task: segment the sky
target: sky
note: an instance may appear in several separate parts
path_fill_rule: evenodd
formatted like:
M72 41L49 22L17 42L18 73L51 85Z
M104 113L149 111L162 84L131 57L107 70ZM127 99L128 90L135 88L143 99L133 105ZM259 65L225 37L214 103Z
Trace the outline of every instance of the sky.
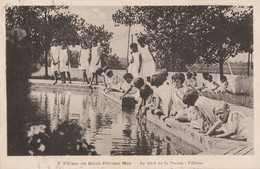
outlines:
M70 6L68 10L72 13L76 14L80 17L86 20L87 23L90 23L99 26L103 24L104 24L106 30L110 31L108 32L113 32L113 38L111 41L110 45L112 49L112 52L116 54L120 57L122 57L126 58L127 53L128 39L128 27L123 25L118 26L116 27L114 22L112 18L112 15L118 10L124 8L121 6ZM247 54L237 54L239 55L234 58L230 58L230 61L241 61L246 62L247 60ZM140 25L136 25L138 26L133 26L131 29L131 34L134 34L144 30L143 29ZM136 41L135 38L134 41Z

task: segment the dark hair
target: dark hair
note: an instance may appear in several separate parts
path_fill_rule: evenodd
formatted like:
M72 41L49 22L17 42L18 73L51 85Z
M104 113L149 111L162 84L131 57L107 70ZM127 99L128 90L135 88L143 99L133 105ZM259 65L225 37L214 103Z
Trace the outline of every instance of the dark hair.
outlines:
M221 78L221 81L225 81L223 82L227 81L227 77L223 75Z
M193 72L193 76L196 77L197 75L197 73L195 72Z
M139 89L144 85L144 81L143 78L139 77L137 78L135 78L133 84L134 82L134 86Z
M178 79L182 82L180 83L184 83L185 79L185 75L182 73L176 73L174 77L176 78L174 80Z
M123 77L126 81L127 78L129 78L133 79L133 75L130 73L125 73L123 76Z
M213 81L213 79L212 75L208 75L207 78L207 80L212 79Z
M193 89L188 89L186 93L184 94L183 99L183 103L189 106L194 106L194 105L197 100L199 96L197 91Z
M109 76L113 75L113 72L110 68L106 73L107 76Z
M207 76L210 74L207 72L203 72L202 75L205 80L207 80Z
M143 36L142 36L138 38L138 43L141 44L146 42L146 38Z
M187 72L186 74L187 78L191 78L192 77L192 73L191 72Z
M140 88L140 97L144 99L147 99L152 93L153 95L153 91L149 85L145 84Z
M153 74L150 78L150 83L152 86L156 86L156 80L157 74Z
M133 48L138 49L137 44L136 43L132 43L130 46L130 48Z
M168 72L164 69L163 68L160 72L160 74L164 76L166 79L168 76Z
M173 74L171 77L172 81L174 81L176 79L176 75L178 73Z

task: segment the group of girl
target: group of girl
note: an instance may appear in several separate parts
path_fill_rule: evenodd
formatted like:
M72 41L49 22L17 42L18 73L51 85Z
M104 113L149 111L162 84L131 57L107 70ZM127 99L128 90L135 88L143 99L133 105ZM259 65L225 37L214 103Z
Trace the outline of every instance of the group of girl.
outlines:
M199 129L201 133L214 137L233 138L231 139L245 140L249 142L253 142L253 119L240 112L236 111L231 112L228 104L224 102L215 101L199 95L200 91L197 89L204 86L195 86L196 76L195 72L191 77L189 73L186 79L184 73L175 73L169 81L167 71L163 70L158 73L150 76L148 81L140 77L135 78L131 73L126 73L124 76L124 83L114 83L108 87L110 91L118 91L122 92L121 99L127 97L132 97L138 101L136 108L136 115L140 117L144 116L148 113L158 116L165 121L172 117L179 122L188 122L194 128ZM127 84L125 88L122 88L123 84ZM190 78L194 79L192 83L191 82Z
M54 84L58 83L57 82L58 76L59 73L61 75L61 79L62 83L66 83L66 72L69 80L69 83L71 83L71 77L70 72L71 66L70 62L72 58L72 57L77 58L78 58L79 68L83 73L83 83L87 82L91 86L95 79L95 83L98 84L98 77L97 70L101 67L101 63L102 49L99 42L98 44L96 40L92 40L92 46L91 48L86 45L87 44L82 44L81 48L76 48L75 45L71 46L68 46L65 41L62 41L60 47L56 39L53 39L52 42L53 46L51 47L50 52L52 60L52 64L51 65L55 80ZM87 75L88 74L90 74L91 72L92 76L89 83L89 79Z

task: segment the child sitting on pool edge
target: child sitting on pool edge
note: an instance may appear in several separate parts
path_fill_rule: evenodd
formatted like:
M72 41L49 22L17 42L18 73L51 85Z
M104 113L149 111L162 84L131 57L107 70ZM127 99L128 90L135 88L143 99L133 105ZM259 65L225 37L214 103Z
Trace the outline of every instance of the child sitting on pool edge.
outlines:
M120 91L124 94L119 98L122 99L124 97L134 97L133 94L134 94L138 91L136 90L134 90L134 86L132 82L133 82L133 75L130 73L126 73L125 75L124 73L123 79L124 77L124 82L120 84L120 88L119 86Z
M210 128L206 134L214 137L223 138L229 138L237 140L245 140L252 143L253 141L253 127L254 123L252 118L247 116L243 113L238 111L233 111L231 112L228 104L224 102L222 102L217 106L213 109L213 113L217 116L217 122Z

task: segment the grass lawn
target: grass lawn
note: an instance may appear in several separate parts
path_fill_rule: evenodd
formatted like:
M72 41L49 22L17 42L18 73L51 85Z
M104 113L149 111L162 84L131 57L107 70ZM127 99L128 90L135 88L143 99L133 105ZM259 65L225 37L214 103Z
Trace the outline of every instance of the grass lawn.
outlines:
M237 94L221 93L212 93L206 92L202 92L199 94L208 98L214 99L227 102L232 104L249 108L254 108L253 101L254 100L253 95Z

